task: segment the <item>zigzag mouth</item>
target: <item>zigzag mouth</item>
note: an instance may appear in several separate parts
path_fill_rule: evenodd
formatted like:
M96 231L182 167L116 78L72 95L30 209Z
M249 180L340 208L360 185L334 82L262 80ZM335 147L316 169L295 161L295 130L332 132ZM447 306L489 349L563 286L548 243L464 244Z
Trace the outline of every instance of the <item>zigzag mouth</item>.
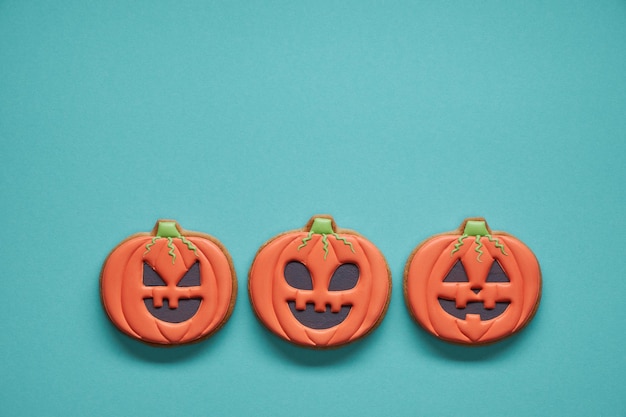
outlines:
M496 302L494 309L488 309L484 307L484 303L481 301L467 302L466 307L464 308L457 308L455 300L450 300L439 298L438 301L444 311L449 314L461 320L465 320L467 314L473 314L480 315L480 319L483 321L493 319L503 314L510 304L510 302Z
M321 330L331 328L340 324L347 318L352 306L348 305L341 306L340 311L336 313L332 312L330 305L326 305L326 310L323 312L316 312L314 303L307 303L305 310L297 310L295 301L287 301L289 307L293 315L300 323L309 328Z
M169 308L169 300L163 298L163 306L158 308L154 306L154 298L148 298L143 300L148 311L156 318L162 321L170 323L179 323L184 322L192 318L197 312L202 301L202 298L179 299L177 308Z

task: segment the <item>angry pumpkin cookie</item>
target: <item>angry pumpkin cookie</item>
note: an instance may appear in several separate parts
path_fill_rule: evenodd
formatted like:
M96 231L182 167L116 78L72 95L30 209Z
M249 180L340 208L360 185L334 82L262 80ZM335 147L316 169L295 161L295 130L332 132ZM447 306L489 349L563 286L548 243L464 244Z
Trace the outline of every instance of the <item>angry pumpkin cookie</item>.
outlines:
M237 284L235 272L229 254L217 239L202 233L185 231L175 221L159 220L151 233L139 233L124 240L110 253L103 266L100 283L102 303L109 318L118 329L129 336L149 344L166 346L195 342L211 335L227 321L234 307Z

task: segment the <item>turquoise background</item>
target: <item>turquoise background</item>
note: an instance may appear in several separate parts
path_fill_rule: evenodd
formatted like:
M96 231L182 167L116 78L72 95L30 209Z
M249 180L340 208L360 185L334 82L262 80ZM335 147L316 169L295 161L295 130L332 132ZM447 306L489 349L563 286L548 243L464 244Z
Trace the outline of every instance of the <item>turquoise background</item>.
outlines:
M0 179L2 231L0 288L2 294L0 408L1 416L162 416L383 416L626 416L625 294L626 290L626 1L416 2L245 2L77 1L57 2L0 1ZM356 230L374 242L388 258L394 285L386 320L366 339L334 351L313 351L292 346L267 332L254 317L247 295L247 273L258 247L279 232L302 227L316 213L332 213L339 226ZM425 333L407 314L401 289L405 261L415 246L432 234L455 229L468 216L485 216L493 229L510 231L531 247L541 262L544 281L542 303L532 323L518 335L488 347L470 348L443 343ZM99 272L109 251L130 234L150 230L158 218L176 218L185 229L207 232L219 238L231 252L239 281L238 301L231 319L219 333L199 344L171 349L150 348L119 333L109 322L99 302Z

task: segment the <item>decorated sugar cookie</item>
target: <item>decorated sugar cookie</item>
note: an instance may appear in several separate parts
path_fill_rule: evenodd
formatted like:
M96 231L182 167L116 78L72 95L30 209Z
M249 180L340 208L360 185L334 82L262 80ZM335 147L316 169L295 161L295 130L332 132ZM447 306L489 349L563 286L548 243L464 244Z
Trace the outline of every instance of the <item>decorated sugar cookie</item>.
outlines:
M471 218L464 221L458 230L429 238L418 246L409 257L405 270L404 287L406 302L411 313L421 326L434 335L450 342L465 344L483 344L497 341L518 331L530 321L538 306L541 288L541 274L537 259L528 247L518 239L504 232L492 232L483 218Z
M174 345L194 342L207 337L220 328L228 319L234 306L237 283L231 259L225 248L213 237L201 233L185 231L174 221L159 220L151 233L142 233L131 236L119 244L110 254L104 264L101 275L101 296L104 307L109 317L118 329L134 338L150 344L163 345Z
M386 261L381 252L368 240L354 232L337 228L331 216L318 215L313 217L303 229L287 232L273 238L259 249L249 273L249 292L253 308L261 322L276 335L298 345L314 348L326 348L344 345L364 336L374 329L383 318L390 298L391 278Z

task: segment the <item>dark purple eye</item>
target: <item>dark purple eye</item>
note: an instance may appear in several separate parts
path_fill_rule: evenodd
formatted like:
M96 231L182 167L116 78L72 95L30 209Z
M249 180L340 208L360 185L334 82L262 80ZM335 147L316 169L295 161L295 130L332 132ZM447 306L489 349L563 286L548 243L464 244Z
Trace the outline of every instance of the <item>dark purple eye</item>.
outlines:
M444 282L467 282L469 281L465 270L461 262L458 259L452 268L448 273L443 281Z
M199 286L201 285L200 281L200 277L199 264L197 261L185 274L181 279L177 285L179 287L186 287Z
M358 281L359 277L359 270L357 265L350 263L339 265L339 267L334 272L329 285L329 291L340 291L347 290L351 289L355 287Z
M305 290L312 290L313 286L312 279L309 271L303 263L294 261L288 263L285 267L284 272L285 279L290 286L298 289Z
M489 273L486 279L486 282L511 282L507 276L498 261L494 261L492 265Z
M151 266L144 262L143 267L143 284L146 286L166 286L166 284L163 280L158 274Z

